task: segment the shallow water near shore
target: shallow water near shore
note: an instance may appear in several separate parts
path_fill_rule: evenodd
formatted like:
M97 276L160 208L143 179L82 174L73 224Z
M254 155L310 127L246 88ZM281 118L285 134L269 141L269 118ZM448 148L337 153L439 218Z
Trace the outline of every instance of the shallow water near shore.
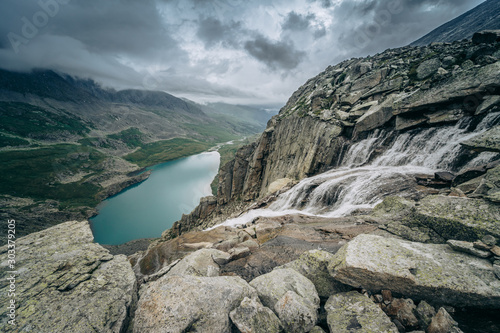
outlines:
M152 172L151 176L145 181L130 187L116 195L105 200L97 207L99 214L90 220L96 243L114 245L122 244L136 239L160 237L162 232L171 227L173 223L181 218L182 214L188 214L198 205L200 198L212 194L210 185L217 173L220 160L219 152L207 152L154 166L149 168Z

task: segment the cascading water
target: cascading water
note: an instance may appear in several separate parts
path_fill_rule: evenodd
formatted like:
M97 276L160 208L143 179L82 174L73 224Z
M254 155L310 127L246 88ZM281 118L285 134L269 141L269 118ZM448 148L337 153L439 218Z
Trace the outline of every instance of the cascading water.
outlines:
M236 218L225 221L222 225L237 225L247 223L260 216L280 216L288 214L301 214L328 217L344 217L356 209L373 207L385 197L391 195L410 195L415 188L415 174L432 174L438 170L457 171L474 166L481 165L498 158L498 153L482 153L471 160L469 155L466 159L462 158L467 151L459 143L474 137L500 122L500 113L490 113L475 127L471 118L464 118L454 126L446 126L437 128L417 129L400 134L394 140L392 131L377 130L364 140L352 145L343 159L340 167L315 176L304 179L287 192L281 194L268 208L251 210Z

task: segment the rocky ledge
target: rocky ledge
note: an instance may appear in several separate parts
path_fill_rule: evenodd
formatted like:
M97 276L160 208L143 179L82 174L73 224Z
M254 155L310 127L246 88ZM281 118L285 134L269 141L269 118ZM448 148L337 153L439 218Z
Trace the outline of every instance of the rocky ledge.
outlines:
M15 243L15 273L10 273L8 246L0 247L0 264L2 269L0 283L0 331L5 332L34 332L38 333L61 332L123 332L128 324L129 314L136 301L136 279L127 258L122 255L114 256L97 244L93 243L93 237L88 222L67 222L45 230L17 239ZM8 309L13 299L15 303L15 312ZM8 323L15 318L15 325Z
M361 234L346 243L347 233L341 235L341 231L362 232L359 224L342 225L337 221L318 221L306 223L302 220L303 243L299 241L300 233L291 234L292 225L276 223L273 228L266 220L243 229L218 228L219 235L234 233L235 237L213 243L215 231L206 233L211 242L177 244L181 247L193 249L191 253L166 265L158 273L144 277L134 323L134 332L388 332L408 332L418 330L432 332L462 332L449 313L454 311L453 307L468 307L500 309L500 280L492 261L459 251L445 244L425 244L397 239L377 229L363 230L373 234ZM238 262L240 267L250 270L257 264L256 257L261 249L273 241L265 238L273 232L276 241L285 234L291 235L289 244L333 244L335 240L315 239L311 230L335 230L339 231L336 245L344 244L338 251L332 245L327 251L315 249L285 258L288 264L274 266L259 274L242 278L228 268ZM253 228L260 231L259 235L246 233ZM257 244L251 250L244 245ZM193 247L206 247L197 251ZM199 238L204 232L197 232Z

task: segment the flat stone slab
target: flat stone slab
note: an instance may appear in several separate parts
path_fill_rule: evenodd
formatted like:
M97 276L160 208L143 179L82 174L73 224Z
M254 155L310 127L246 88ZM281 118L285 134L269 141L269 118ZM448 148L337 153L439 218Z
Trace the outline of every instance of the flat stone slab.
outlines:
M487 131L472 138L466 141L461 143L464 147L477 151L483 151L500 152L500 126L495 126Z
M93 243L93 236L87 221L81 222L72 221L60 224L51 228L17 239L15 243L16 251L15 298L9 297L8 270L8 246L0 247L0 332L82 332L123 332L127 323L127 312L135 300L136 294L136 278L125 255L113 256L99 244ZM8 324L7 307L11 299L16 299L16 326Z
M421 200L415 210L414 220L432 229L445 239L452 239L463 240L473 242L487 235L492 235L496 237L500 237L500 206L481 199L477 199L450 197L438 195L429 196Z
M336 253L334 258L329 265L329 271L336 280L357 288L361 287L377 293L384 289L389 289L394 293L402 294L405 298L420 299L455 306L468 306L477 307L500 308L500 280L495 277L493 265L489 261L466 254L453 251L447 244L425 244L371 235L360 235L347 244Z

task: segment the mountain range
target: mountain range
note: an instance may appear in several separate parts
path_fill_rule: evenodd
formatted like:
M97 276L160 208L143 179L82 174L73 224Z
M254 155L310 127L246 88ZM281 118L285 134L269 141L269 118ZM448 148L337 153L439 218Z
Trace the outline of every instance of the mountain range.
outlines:
M17 227L20 234L40 229L69 218L86 218L95 213L94 208L101 200L136 182L143 180L148 174L136 174L144 167L204 151L218 144L251 136L263 130L272 112L249 106L239 106L220 103L203 105L159 91L131 90L118 91L102 87L92 80L85 80L47 70L36 70L29 73L23 73L0 70L0 199L2 203L1 216L21 217L22 207L28 207L22 214L23 223ZM228 153L234 149L225 148L222 153ZM237 142L233 146L242 145Z

